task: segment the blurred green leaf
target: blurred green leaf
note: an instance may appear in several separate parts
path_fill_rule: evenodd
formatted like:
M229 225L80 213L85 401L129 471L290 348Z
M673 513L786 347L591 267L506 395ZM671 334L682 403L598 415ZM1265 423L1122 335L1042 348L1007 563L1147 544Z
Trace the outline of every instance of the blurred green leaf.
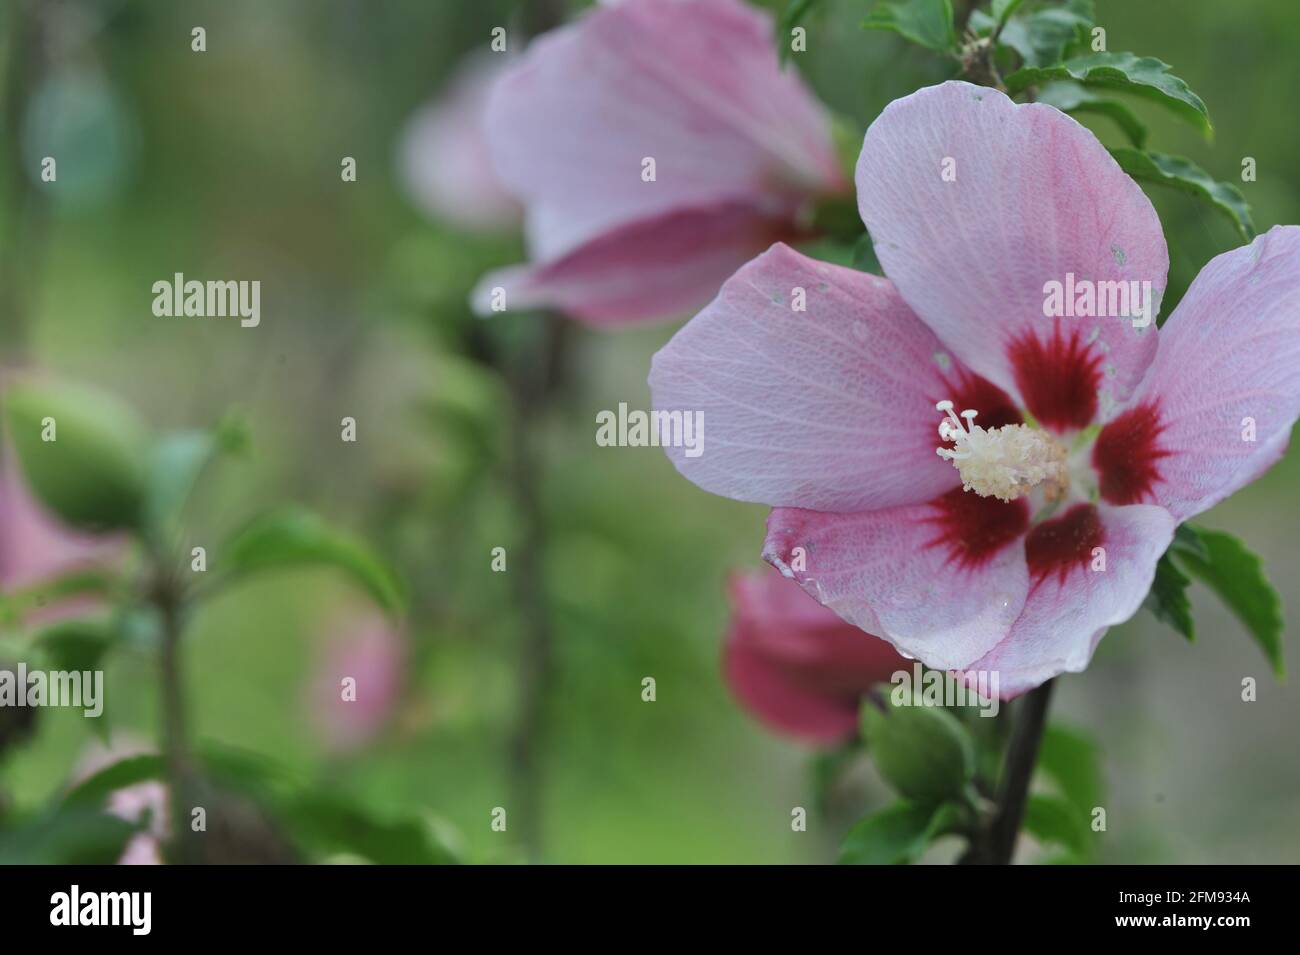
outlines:
M960 808L946 803L937 807L916 805L904 800L862 818L848 833L842 845L838 862L842 864L907 864L919 857L931 840L951 830L960 816Z
M159 535L166 535L177 521L199 478L211 461L229 446L215 431L189 430L165 435L154 446L149 469L146 497L146 523L150 530Z
M1095 22L1094 0L1067 0L1066 4L1043 7L1025 15L1013 16L1006 20L998 39L999 46L1014 50L1026 67L1042 67L1054 65L1062 59L1072 44L1082 42ZM981 10L975 10L968 24L978 35L989 35L1000 20Z
M1250 241L1256 234L1249 206L1241 192L1232 184L1215 180L1197 165L1186 158L1158 153L1123 148L1109 150L1123 170L1136 180L1173 188L1206 201L1229 217L1244 240Z
M1124 133L1134 147L1141 149L1145 143L1147 132L1145 127L1126 104L1099 94L1078 83L1070 81L1049 83L1039 91L1038 101L1046 103L1072 115L1083 114L1092 114L1104 116L1112 120Z
M874 251L874 246L869 235L864 234L856 243L853 250L852 265L857 270L883 276L883 269Z
M1266 657L1276 677L1281 681L1286 677L1281 637L1283 630L1283 616L1280 596L1265 575L1261 559L1247 548L1241 540L1225 532L1195 526L1194 530L1209 556L1199 557L1191 547L1180 547L1175 552L1175 558L1184 570L1213 590L1242 623Z
M880 0L861 26L866 29L894 31L912 42L938 52L955 52L958 43L953 20L953 10L950 0Z
M0 829L0 865L64 864L87 865L113 864L121 857L129 840L141 829L140 825L83 805L65 805L11 828Z
M975 746L967 730L955 717L942 708L922 705L888 707L883 713L868 700L862 707L862 728L871 756L882 776L906 799L922 805L934 805L960 795L973 777L975 766Z
M1088 855L1092 847L1091 831L1088 822L1089 817L1087 812L1065 798L1041 793L1031 793L1027 803L1023 828L1042 843L1062 845L1080 856Z
M322 854L355 854L377 864L413 865L454 864L458 859L427 820L419 819L386 820L378 818L336 796L323 793L310 793L292 802L285 809L284 820L300 842Z
M102 670L104 656L117 642L119 633L111 623L95 620L70 620L57 623L40 632L33 643L48 657L52 669L68 672L84 672ZM102 741L108 739L109 724L106 701L100 698L100 714L89 721Z
M11 436L25 475L36 497L66 522L80 528L101 531L139 527L142 516L146 478L144 468L149 443L146 427L130 408L105 393L78 385L41 381L12 385L4 395ZM48 418L54 440L44 440Z
M269 514L257 519L237 534L220 551L217 567L223 575L223 582L237 581L267 571L310 566L329 566L344 572L390 614L399 615L405 607L405 595L396 575L363 541L330 525L313 513L295 508Z
M787 62L791 54L791 30L800 25L813 8L823 0L788 0L780 16L776 33L776 38L779 60L783 64Z
M1158 561L1152 586L1143 604L1152 614L1184 636L1189 641L1195 641L1195 626L1190 601L1186 592L1192 581L1176 567L1168 551Z
M1142 57L1125 53L1094 53L1073 58L1060 64L1039 67L1027 66L1006 77L1005 83L1012 96L1032 86L1042 86L1053 81L1076 80L1088 86L1128 92L1160 104L1209 135L1212 129L1205 104L1181 79L1169 72L1169 65L1153 57Z
M105 597L111 595L119 581L113 573L97 569L78 569L67 574L0 596L0 606L7 617L16 625L20 624L24 615L62 601L79 597Z
M997 24L1004 24L1016 11L1021 5L1024 0L993 0L990 8L992 17Z
M63 807L77 807L94 808L103 806L113 792L145 782L163 779L165 772L163 758L156 754L142 754L121 759L105 767L83 780L64 795L62 802Z
M1057 785L1062 796L1071 801L1077 808L1089 813L1101 803L1104 791L1100 752L1094 740L1082 731L1051 722L1046 729L1040 748L1038 768Z

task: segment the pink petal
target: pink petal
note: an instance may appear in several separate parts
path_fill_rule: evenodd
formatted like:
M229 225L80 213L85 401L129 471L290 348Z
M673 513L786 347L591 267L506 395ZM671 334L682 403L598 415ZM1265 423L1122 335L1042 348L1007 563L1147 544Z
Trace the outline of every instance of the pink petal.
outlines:
M724 675L732 692L749 713L775 730L805 739L817 745L831 746L851 736L857 726L858 697L826 695L791 681L781 666L734 635L728 638L723 654Z
M734 576L730 584L733 616L723 655L724 673L731 690L748 712L773 729L825 745L832 745L855 734L860 697L872 686L888 682L895 671L908 665L889 644L850 625L803 593L797 584L770 570Z
M310 687L313 726L322 742L333 752L348 752L361 748L375 739L394 715L401 691L405 654L403 638L384 617L375 611L348 618L335 626L327 641ZM355 699L344 699L342 684L347 677L355 681Z
M811 595L850 623L888 640L899 650L933 668L955 669L967 666L1002 641L1024 604L1030 581L1021 540L1029 522L1024 502L1004 503L957 490L928 503L852 514L839 514L780 508L771 513L762 557L793 578Z
M538 260L556 259L616 227L686 207L771 197L775 201L839 186L840 179L826 115L792 70L779 69L769 17L736 0L630 0L591 10L570 25L538 38L494 89L487 112L488 137L497 171L510 189L525 201L531 257ZM642 181L643 158L656 159L656 181Z
M736 269L791 229L784 219L772 219L749 204L734 203L679 211L616 228L552 262L531 266L518 266L490 273L481 279L472 296L473 308L481 315L492 316L493 289L505 290L506 311L550 306L596 326L606 326L683 314L706 303Z
M1004 639L989 652L962 670L998 672L998 694L1004 698L1016 696L1059 674L1085 670L1095 648L1108 627L1126 621L1140 608L1153 582L1156 563L1172 539L1177 521L1163 508L1152 505L1111 506L1082 504L1037 526L1025 542L1032 583L1022 612ZM1104 548L1104 570L1094 570L1094 552L1094 547Z
M830 695L848 695L856 698L866 688L889 679L895 670L907 664L890 644L848 623L810 597L796 582L767 567L761 571L734 576L730 582L733 637L782 666L793 681Z
M683 475L706 490L740 500L832 511L851 511L924 501L958 484L957 472L935 453L938 442L936 400L951 395L961 374L930 331L911 312L887 279L817 261L778 244L734 274L714 301L681 330L654 358L650 382L655 409L703 412L703 453L689 458L684 447L665 449ZM794 311L795 288L805 291L807 311Z
M1109 458L1098 462L1104 492L1110 477L1111 500L1150 499L1168 508L1180 521L1205 510L1261 475L1282 456L1300 409L1300 226L1277 226L1247 245L1216 257L1202 270L1163 329L1158 354L1129 408L1099 434L1098 447L1116 446ZM1122 434L1126 413L1131 419L1136 409L1147 409L1149 440ZM1255 440L1244 440L1247 417L1255 422Z
M429 215L478 231L515 227L522 218L522 209L495 174L489 155L484 120L490 86L509 63L505 56L482 52L468 58L436 100L418 110L408 122L400 144L399 166L402 182L416 204Z
M867 131L856 174L860 212L872 236L878 258L908 304L970 368L1014 394L1046 425L1061 431L1079 426L1131 393L1156 352L1155 323L1142 332L1123 318L1046 318L1044 284L1067 281L1067 272L1088 281L1147 280L1157 298L1164 290L1169 257L1152 204L1090 132L1054 108L1039 104L1017 105L999 91L954 81L916 92L889 105ZM955 161L953 182L943 176L946 160Z

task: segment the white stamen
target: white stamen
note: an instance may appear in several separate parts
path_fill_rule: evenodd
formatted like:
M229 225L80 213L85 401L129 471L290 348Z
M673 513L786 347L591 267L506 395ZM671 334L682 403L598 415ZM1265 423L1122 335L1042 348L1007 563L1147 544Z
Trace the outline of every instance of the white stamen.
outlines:
M1065 447L1045 433L1020 424L985 429L973 423L979 412L973 409L965 409L958 418L951 400L936 403L936 410L947 414L938 427L938 434L943 442L953 442L954 448L939 447L935 450L939 456L951 461L961 474L964 489L1005 501L1013 500L1027 493L1036 485L1045 484L1049 498L1060 495L1068 484Z

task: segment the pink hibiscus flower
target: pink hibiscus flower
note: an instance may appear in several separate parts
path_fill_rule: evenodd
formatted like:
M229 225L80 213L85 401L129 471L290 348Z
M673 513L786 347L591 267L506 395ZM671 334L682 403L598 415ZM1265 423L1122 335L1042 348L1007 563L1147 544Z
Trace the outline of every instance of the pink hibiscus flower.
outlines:
M777 239L798 237L811 198L845 190L825 113L792 71L779 69L769 17L737 0L627 0L590 10L573 23L539 38L495 86L487 108L488 142L498 175L525 204L530 264L487 274L473 295L476 310L490 315L494 288L505 289L507 308L549 306L596 325L675 316L705 303L735 269ZM647 159L654 161L654 181L647 181Z
M733 614L723 652L723 670L730 689L747 711L771 728L828 747L855 735L860 698L869 687L889 681L893 672L910 666L888 643L863 633L805 595L794 583L771 571L733 576L729 586Z
M773 505L763 556L840 616L937 669L998 672L1003 696L1016 695L1062 672L1083 670L1104 632L1137 612L1176 526L1258 477L1282 456L1300 407L1300 227L1280 227L1208 263L1160 333L1129 318L1045 317L1045 290L1051 281L1149 281L1156 296L1164 289L1168 255L1157 217L1147 198L1088 131L1051 106L1015 104L1000 92L950 81L895 101L868 129L857 168L859 207L889 280L808 259L779 244L746 266L655 358L650 378L656 409L700 409L708 419L709 451L692 459L676 447L667 451L682 474L712 493ZM791 310L795 288L806 290L807 312Z
M405 654L404 641L385 617L375 611L347 617L327 640L310 687L311 722L319 739L330 751L342 754L358 750L375 740L388 725L394 714L400 697Z
M490 86L510 62L502 55L483 52L469 58L447 84L446 90L435 100L418 110L408 123L399 148L399 172L404 186L414 202L426 213L466 229L484 231L508 229L519 225L523 211L495 174L489 158L484 121Z

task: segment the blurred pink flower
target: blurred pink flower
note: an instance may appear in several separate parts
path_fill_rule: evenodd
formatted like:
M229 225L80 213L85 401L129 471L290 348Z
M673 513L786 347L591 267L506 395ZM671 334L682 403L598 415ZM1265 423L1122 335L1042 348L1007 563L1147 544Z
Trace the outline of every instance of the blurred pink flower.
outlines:
M311 686L312 723L320 740L331 751L345 753L362 748L379 735L394 715L400 696L405 658L404 640L386 618L376 612L347 618L326 641Z
M168 836L169 816L167 788L160 781L147 781L119 789L110 794L106 806L107 812L129 822L141 822L148 816L148 827L130 838L117 865L163 865L162 844ZM74 785L124 759L149 753L148 747L136 739L119 739L108 747L95 743L79 762L73 776Z
M1068 318L1045 316L1048 284L1075 276L1092 284L1148 282L1158 303L1169 261L1160 223L1148 199L1091 133L1052 106L1019 104L991 89L950 81L892 102L867 131L857 169L858 204L888 279L811 260L780 244L747 265L655 357L650 379L656 409L692 409L709 419L709 450L698 458L667 448L680 473L712 493L773 505L763 556L837 614L938 670L998 672L1001 694L1011 697L1063 672L1082 671L1108 627L1125 621L1140 608L1176 526L1256 479L1283 455L1300 403L1300 227L1281 226L1207 264L1160 332L1129 317ZM792 312L789 302L794 287L807 289L807 312Z
M737 574L730 581L732 616L723 654L724 675L733 693L747 710L770 727L820 745L834 745L855 734L859 703L863 693L875 684L888 682L895 671L911 666L891 645L854 627L810 598L793 582L772 571Z
M482 52L469 57L435 100L419 109L409 120L401 140L398 159L400 177L411 198L426 214L469 230L480 231L508 230L521 224L523 210L497 177L489 157L483 120L491 84L510 62L505 55Z
M488 143L499 176L525 204L530 263L486 275L473 295L476 310L490 315L494 287L505 289L507 308L549 306L596 325L673 317L710 299L733 270L774 241L802 234L801 217L814 197L848 190L839 168L826 114L791 69L779 68L769 16L738 0L627 0L590 10L573 23L540 37L494 86L487 110ZM647 181L645 161L655 161L655 180Z
M64 525L36 500L29 489L13 452L6 448L0 459L0 591L8 592L25 588L78 571L109 565L121 559L125 548L125 539L119 535L94 535L74 530ZM97 602L86 598L72 598L38 611L33 617L47 623L54 619L84 612Z

